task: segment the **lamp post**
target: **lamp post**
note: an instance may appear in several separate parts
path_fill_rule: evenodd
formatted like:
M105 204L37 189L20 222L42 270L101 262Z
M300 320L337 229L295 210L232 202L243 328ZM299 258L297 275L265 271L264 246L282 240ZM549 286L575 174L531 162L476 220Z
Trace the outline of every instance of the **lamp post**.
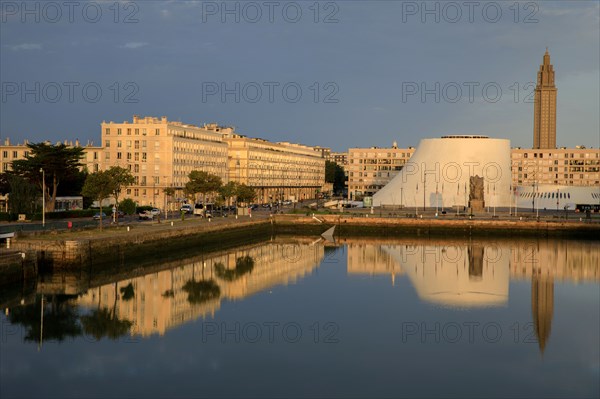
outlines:
M45 229L45 172L42 167L41 169L40 167L40 171L42 174L42 221L42 225Z

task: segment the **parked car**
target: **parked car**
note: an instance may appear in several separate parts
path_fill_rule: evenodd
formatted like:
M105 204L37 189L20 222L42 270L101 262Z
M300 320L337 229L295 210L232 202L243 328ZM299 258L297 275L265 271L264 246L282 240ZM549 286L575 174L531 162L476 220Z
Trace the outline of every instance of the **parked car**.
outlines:
M155 215L150 211L144 211L138 214L139 220L153 220Z
M156 208L154 208L150 210L150 212L153 216L157 216L160 215L161 212L160 209Z
M253 204L248 207L252 210L254 210L258 209L259 205L257 204Z
M188 214L192 214L193 213L193 209L192 205L188 204L184 204L180 209L180 211Z
M292 201L290 200L284 200L282 204L285 205L291 205L292 203Z
M99 213L96 213L93 217L94 220L99 220L100 218L100 214L102 217L102 219L106 219L106 215L103 211L102 213L98 212Z

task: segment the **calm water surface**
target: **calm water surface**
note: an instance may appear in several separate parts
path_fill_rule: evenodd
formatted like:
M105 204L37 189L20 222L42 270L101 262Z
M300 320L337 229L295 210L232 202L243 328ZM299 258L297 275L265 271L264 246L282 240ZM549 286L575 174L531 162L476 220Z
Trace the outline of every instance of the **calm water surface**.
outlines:
M233 250L139 268L124 261L111 272L83 272L46 275L31 286L10 287L11 294L3 295L1 322L0 397L84 397L317 396L370 397L397 396L600 397L600 245L596 242L545 240L506 241L464 240L349 239L334 243L315 238L278 237L264 243L241 246Z

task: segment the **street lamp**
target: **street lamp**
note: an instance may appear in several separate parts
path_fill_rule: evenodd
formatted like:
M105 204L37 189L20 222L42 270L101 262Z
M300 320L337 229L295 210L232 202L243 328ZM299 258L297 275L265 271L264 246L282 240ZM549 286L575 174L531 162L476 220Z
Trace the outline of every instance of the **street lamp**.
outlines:
M42 225L45 229L45 172L42 167L41 169L40 167L40 171L42 174L42 221Z

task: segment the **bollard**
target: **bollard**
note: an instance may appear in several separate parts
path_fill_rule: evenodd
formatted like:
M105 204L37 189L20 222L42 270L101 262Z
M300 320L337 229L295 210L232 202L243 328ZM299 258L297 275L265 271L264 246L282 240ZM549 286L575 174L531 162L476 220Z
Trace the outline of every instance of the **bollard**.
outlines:
M130 229L130 226L127 226L127 230L129 233Z
M173 226L174 225L172 220L171 222L171 226Z
M72 222L70 221L68 221L67 224L68 229L70 230L72 227Z

